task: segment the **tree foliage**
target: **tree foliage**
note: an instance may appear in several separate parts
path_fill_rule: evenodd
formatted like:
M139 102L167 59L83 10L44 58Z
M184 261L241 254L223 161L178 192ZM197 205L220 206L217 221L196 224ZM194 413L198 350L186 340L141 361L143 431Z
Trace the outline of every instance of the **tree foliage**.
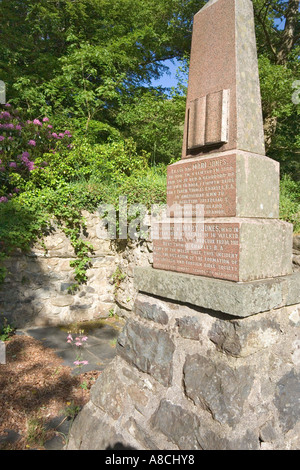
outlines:
M294 179L299 181L300 177L299 148L300 136L299 114L300 110L299 102L292 99L295 90L296 82L300 76L300 13L299 9L300 0L253 0L254 6L259 59L262 99L267 150L269 156L280 161L283 174L288 172Z
M120 194L128 194L130 202L141 202L147 205L165 200L165 165L180 158L184 123L187 67L190 51L193 15L205 4L204 0L0 0L0 79L6 84L8 100L26 116L20 120L14 114L11 129L2 127L0 133L6 141L0 140L0 260L14 248L24 248L47 227L52 216L56 218L70 238L78 259L74 266L78 282L84 280L90 247L82 243L80 236L83 222L80 213L83 208L93 210L102 201L116 203ZM288 175L284 180L283 216L292 221L299 208L298 182L300 178L299 149L300 145L299 102L296 87L300 82L300 0L253 0L254 7L265 131L268 155L281 162L282 174ZM159 78L166 69L165 60L180 60L182 76L175 89L170 90L152 86L152 80ZM74 139L71 149L64 148L55 136L46 134L49 123L42 120L46 115L56 129L71 129ZM44 144L31 149L29 139ZM2 114L1 126L10 124ZM42 122L41 126L32 123L34 118ZM66 142L69 137L63 133Z

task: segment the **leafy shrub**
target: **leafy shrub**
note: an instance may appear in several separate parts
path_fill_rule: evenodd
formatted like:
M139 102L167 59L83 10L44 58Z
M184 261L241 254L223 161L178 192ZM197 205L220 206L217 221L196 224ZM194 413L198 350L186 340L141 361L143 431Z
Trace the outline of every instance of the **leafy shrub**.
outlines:
M25 190L29 181L43 180L43 172L45 172L48 164L42 157L47 152L55 153L58 142L60 147L70 148L71 131L67 130L62 133L53 132L53 127L50 123L49 118L44 117L42 121L35 119L32 121L25 119L19 111L14 109L8 104L4 106L1 106L0 119L0 203L5 203L16 196L20 191Z
M6 272L3 262L15 249L29 250L34 241L48 231L53 219L69 238L76 254L77 258L70 263L74 270L75 280L74 289L80 284L87 281L86 272L90 264L90 255L94 248L81 237L84 221L80 211L84 209L93 212L102 202L114 204L117 210L119 196L127 195L129 203L140 202L150 207L152 203L164 201L166 192L164 169L149 169L147 152L137 152L135 143L132 139L113 141L103 144L92 144L85 138L71 139L71 132L67 130L62 133L53 132L52 126L47 118L30 121L21 118L19 112L6 105L0 115L0 128L1 132L0 145L1 156L0 181L0 284L4 280Z
M282 178L280 189L280 217L294 225L294 232L299 233L300 231L300 183L292 180L290 176L286 175Z

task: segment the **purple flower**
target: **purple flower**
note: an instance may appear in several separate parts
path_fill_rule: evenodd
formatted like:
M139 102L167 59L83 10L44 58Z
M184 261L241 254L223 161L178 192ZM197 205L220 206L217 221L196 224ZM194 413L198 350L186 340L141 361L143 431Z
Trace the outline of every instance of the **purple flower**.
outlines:
M8 202L8 198L4 196L2 197L0 197L0 203L4 203L3 202L5 203Z
M11 104L7 103L6 102L5 107L9 108L7 107L11 107Z
M14 187L13 192L18 193L20 192L20 189L19 188L15 188Z
M54 127L51 125L46 126L50 129L52 129Z
M1 135L0 136L0 141L6 140L5 139L5 137Z
M28 124L32 124L32 121L28 120L25 122Z
M18 130L22 130L22 126L19 124L15 126L15 129Z
M36 144L35 140L29 140L28 145L32 146L36 146Z
M10 118L11 116L9 112L7 111L3 111L1 114L1 118Z
M4 172L5 171L5 167L3 165L1 168L0 166L0 171Z
M10 123L6 125L6 128L9 129L14 129L14 124Z
M56 139L60 137L55 133L50 134L52 135L52 137L56 138Z
M36 125L42 126L42 124L38 119L34 119L33 124Z
M49 122L49 118L48 117L44 117L43 120L43 122Z
M9 167L14 168L18 167L17 166L16 162L10 162L9 165Z
M29 152L26 151L22 153L22 157L24 157L28 158L30 156Z

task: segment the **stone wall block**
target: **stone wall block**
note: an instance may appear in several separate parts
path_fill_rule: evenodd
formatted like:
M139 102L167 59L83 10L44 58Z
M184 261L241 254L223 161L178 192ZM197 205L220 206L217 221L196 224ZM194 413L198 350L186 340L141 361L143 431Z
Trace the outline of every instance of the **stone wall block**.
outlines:
M226 423L232 427L237 425L242 417L244 405L248 397L252 387L253 379L251 376L249 367L245 366L235 369L223 362L219 362L203 356L196 354L194 355L188 355L185 362L183 372L183 378L186 395L197 405L210 412L213 418L221 423Z
M156 379L160 383L165 386L169 386L172 382L173 370L173 355L175 348L174 344L167 332L160 330L154 329L150 327L134 321L128 321L124 329L118 339L117 351L120 356L124 358L127 362L132 364L140 370L149 374Z

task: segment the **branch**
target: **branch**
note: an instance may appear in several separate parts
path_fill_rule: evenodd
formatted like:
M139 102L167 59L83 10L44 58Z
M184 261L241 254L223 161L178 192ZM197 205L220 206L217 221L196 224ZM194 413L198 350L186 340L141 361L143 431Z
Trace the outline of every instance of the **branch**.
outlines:
M261 11L259 12L254 12L255 16L261 25L263 29L266 39L268 45L273 55L277 62L277 52L273 44L269 33L266 27L265 21L261 18Z

